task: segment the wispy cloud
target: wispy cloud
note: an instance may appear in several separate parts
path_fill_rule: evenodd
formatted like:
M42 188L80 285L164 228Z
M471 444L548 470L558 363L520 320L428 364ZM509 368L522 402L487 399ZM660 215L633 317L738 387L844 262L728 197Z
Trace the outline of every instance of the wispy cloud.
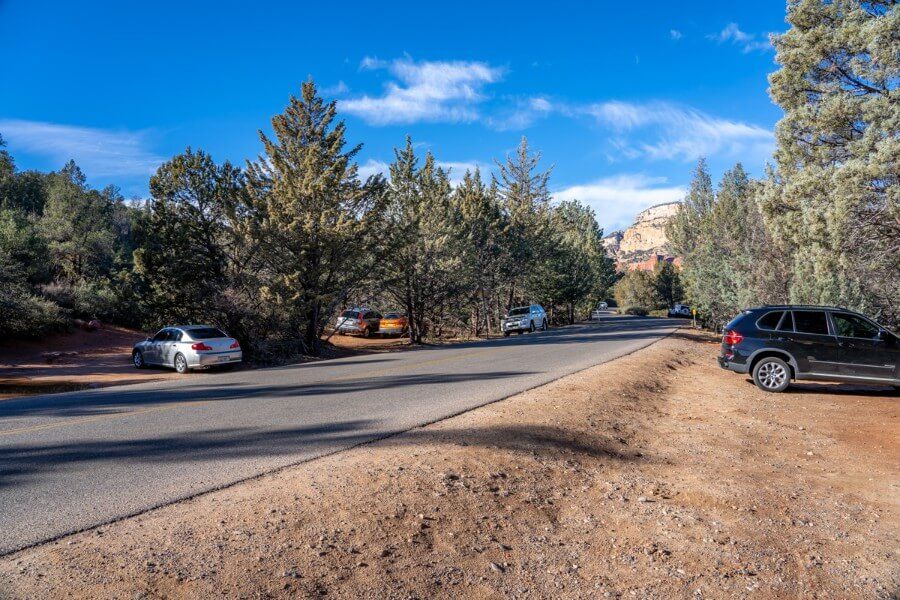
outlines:
M0 119L0 130L13 152L23 152L46 157L61 166L70 159L74 159L89 177L107 178L112 177L147 177L165 160L148 149L146 132L116 131L44 122L12 119Z
M678 40L682 39L683 35L683 34L680 30L674 29L670 29L670 39L677 41Z
M774 137L771 131L759 126L713 116L695 109L662 102L639 104L616 101L611 101L589 105L580 109L621 136L611 141L626 158L644 156L654 159L678 159L690 161L698 157L717 154L750 156L755 157L770 155L774 147ZM623 135L638 133L643 141L630 141Z
M371 159L369 159L364 163L358 166L358 176L363 180L367 179L371 175L381 174L387 177L389 173L389 166L387 162Z
M484 180L491 169L491 165L487 163L475 160L471 161L437 161L436 165L442 169L449 171L450 180L452 185L455 186L461 183L467 171L474 173L476 169L480 169ZM383 161L374 159L369 159L359 166L358 173L360 178L364 179L371 175L380 174L389 178L389 164Z
M350 90L346 83L342 80L339 80L337 84L331 86L327 86L321 89L321 93L326 96L339 96L348 93Z
M420 122L463 122L475 120L480 116L476 106L486 98L481 91L486 85L501 80L503 69L481 62L451 61L414 61L408 58L386 61L366 56L359 67L364 70L378 70L385 69L397 80L386 83L383 95L377 96L365 95L340 101L341 110L357 115L372 125L402 124Z
M641 174L622 174L597 180L589 183L571 186L558 191L553 194L555 200L577 200L591 207L595 212L598 223L607 233L630 226L635 215L648 207L658 204L679 201L684 197L686 190L683 186L668 185L665 177L651 177Z
M766 35L760 35L749 33L742 31L736 23L732 22L725 26L720 32L708 35L707 38L715 41L721 44L728 42L741 48L743 53L749 53L755 51L767 51L773 48Z
M485 122L488 126L501 131L526 129L532 125L538 120L547 116L557 108L545 97L538 96L524 99L516 99L511 106L491 116L485 118Z

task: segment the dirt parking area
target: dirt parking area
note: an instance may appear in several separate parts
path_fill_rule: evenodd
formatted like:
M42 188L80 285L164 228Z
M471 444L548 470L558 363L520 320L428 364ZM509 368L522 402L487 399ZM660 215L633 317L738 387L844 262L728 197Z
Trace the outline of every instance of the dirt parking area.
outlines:
M155 367L138 370L131 364L131 353L134 344L148 336L145 332L104 324L100 329L88 331L76 329L69 333L53 334L38 340L14 340L0 344L0 399L29 395L72 391L182 377L170 369ZM397 351L411 348L407 338L373 336L368 338L335 335L330 338L322 358L336 358L350 355ZM214 376L219 371L193 371L189 376L200 377ZM242 368L253 368L249 363Z
M682 331L634 354L448 420L86 532L0 559L0 596L11 598L432 598L896 598L900 589L900 453L897 396L881 387L799 384L783 395L763 394L743 376L719 370L713 360L718 348L705 337Z
M37 340L12 340L0 344L0 399L23 395L72 391L105 386L144 382L176 376L172 371L161 369L136 370L131 363L131 352L134 344L148 335L135 330L105 325L100 329L89 331L77 329L70 333L53 334Z

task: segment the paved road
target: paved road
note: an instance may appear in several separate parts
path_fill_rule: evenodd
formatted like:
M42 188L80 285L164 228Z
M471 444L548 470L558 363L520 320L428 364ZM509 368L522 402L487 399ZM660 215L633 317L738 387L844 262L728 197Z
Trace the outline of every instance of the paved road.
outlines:
M81 392L0 401L0 554L113 520L278 468L428 423L513 394L644 347L673 330L677 324L667 320L609 317L598 323L491 341L348 358L272 369L188 376L183 379Z

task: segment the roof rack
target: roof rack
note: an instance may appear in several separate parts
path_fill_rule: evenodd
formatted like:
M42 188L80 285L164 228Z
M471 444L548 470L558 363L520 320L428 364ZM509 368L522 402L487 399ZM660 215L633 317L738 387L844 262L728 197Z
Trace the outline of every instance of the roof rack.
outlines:
M842 310L852 312L851 310L841 306L825 305L803 304L763 304L761 308L804 308L825 309Z

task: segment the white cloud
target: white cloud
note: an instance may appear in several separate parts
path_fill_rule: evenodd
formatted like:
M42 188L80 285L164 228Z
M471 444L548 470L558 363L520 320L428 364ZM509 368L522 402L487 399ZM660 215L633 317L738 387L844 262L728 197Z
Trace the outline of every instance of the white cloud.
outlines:
M367 179L370 175L381 174L388 178L389 172L389 166L387 162L372 159L368 159L367 161L358 167L358 174L361 180Z
M684 34L680 31L676 29L670 29L670 38L673 40L677 40L675 41L682 39L683 35Z
M774 137L771 131L759 126L712 116L698 110L662 102L639 104L616 101L611 101L589 105L579 109L620 134L627 132L639 132L645 141L631 142L618 138L612 141L618 151L628 158L643 156L655 159L677 159L692 161L699 157L717 154L761 158L769 157L774 148Z
M339 80L338 83L332 86L329 86L322 88L321 93L326 96L337 96L345 94L350 91L348 86L343 80Z
M741 48L743 53L748 53L754 51L764 51L771 50L772 46L767 36L759 36L742 31L737 24L732 22L727 25L717 34L711 34L706 37L719 43L729 42Z
M651 177L641 174L622 174L615 176L604 178L588 183L567 187L553 194L554 200L577 200L589 206L595 211L598 224L603 228L605 233L623 229L631 225L636 214L653 205L682 200L686 193L686 187L666 185L667 181L664 177Z
M462 182L464 176L467 171L474 173L477 168L481 170L483 180L487 178L491 168L490 164L479 161L471 160L473 161L437 161L436 164L439 168L449 171L451 184L455 186ZM359 165L358 172L360 178L364 180L371 175L377 174L381 174L389 179L389 163L382 161L373 159L369 159L364 163Z
M536 121L550 114L556 108L547 98L538 96L525 99L517 99L512 108L485 119L486 124L500 131L527 129Z
M60 168L68 159L74 159L90 178L150 176L164 159L148 150L145 132L116 131L43 122L12 119L0 119L0 131L14 153L19 151L47 157L56 162Z
M366 70L386 69L398 80L387 82L383 96L364 96L340 101L340 109L359 116L369 123L375 125L403 124L423 121L434 122L461 122L472 121L480 117L476 106L485 99L482 90L486 85L500 80L504 70L482 62L448 61L426 61L416 62L408 58L398 59L388 62L366 56L359 67Z
M453 186L459 185L462 181L467 171L474 173L476 169L480 169L482 181L489 179L489 175L492 165L478 161L438 161L437 164L441 169L449 170L450 181Z

